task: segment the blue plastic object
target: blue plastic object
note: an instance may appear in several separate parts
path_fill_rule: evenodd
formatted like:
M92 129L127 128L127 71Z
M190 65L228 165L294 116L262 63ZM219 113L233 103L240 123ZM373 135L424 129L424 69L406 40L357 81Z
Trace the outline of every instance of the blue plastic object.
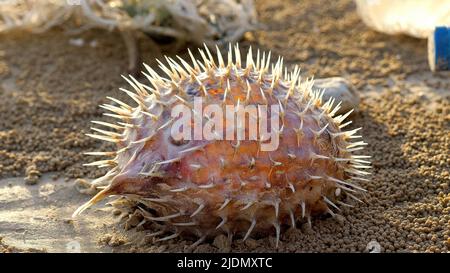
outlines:
M440 27L435 28L434 32L428 37L428 59L430 67L432 71L446 71L450 70L450 27Z

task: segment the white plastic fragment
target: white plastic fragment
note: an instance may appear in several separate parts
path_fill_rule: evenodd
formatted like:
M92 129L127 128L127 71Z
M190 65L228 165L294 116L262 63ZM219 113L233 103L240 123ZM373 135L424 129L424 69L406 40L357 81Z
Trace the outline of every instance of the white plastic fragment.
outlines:
M446 0L355 0L357 6L357 10L364 23L375 30L389 34L405 34L419 38L426 38L433 31L436 26L446 26L450 25L450 18L449 14L450 8L450 1Z

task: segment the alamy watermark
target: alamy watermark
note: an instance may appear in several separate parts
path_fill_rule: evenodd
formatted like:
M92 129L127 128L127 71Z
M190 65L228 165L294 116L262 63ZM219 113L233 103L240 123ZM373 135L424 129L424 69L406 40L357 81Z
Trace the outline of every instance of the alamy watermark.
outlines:
M277 149L279 145L280 123L280 106L278 105L260 105L232 105L210 104L205 105L202 97L195 97L193 107L182 104L176 105L172 110L171 115L174 120L171 129L171 136L175 141L196 140L234 140L238 142L243 140L258 141L260 144L260 151L273 151Z

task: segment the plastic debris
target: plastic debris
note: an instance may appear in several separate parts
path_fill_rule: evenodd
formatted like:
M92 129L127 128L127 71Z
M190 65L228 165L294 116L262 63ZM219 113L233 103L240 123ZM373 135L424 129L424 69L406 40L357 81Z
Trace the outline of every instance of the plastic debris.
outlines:
M430 69L433 71L443 71L450 70L450 27L437 27L433 33L431 33L428 39L428 58Z
M433 32L435 27L445 25L450 26L450 1L446 0L355 0L359 14L363 21L370 27L378 31L390 34L405 34L420 38L427 38L430 33Z
M192 1L178 0L47 0L40 1L29 0L12 0L8 1L0 1L0 32L16 29L24 29L34 32L43 32L57 25L62 25L73 33L91 28L97 28L127 30L138 30L153 35L166 36L185 41L200 44L206 43L210 45L233 42L241 38L245 32L253 29L256 24L256 13L253 0L196 0ZM72 19L72 24L67 23Z

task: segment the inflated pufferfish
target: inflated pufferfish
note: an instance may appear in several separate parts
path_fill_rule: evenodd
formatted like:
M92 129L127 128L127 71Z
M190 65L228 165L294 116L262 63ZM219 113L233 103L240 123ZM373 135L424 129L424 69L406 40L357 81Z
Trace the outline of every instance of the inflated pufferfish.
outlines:
M92 128L99 133L88 136L116 143L117 152L90 152L89 155L104 155L110 158L85 165L111 168L106 175L91 182L102 190L73 214L76 215L105 197L113 195L133 201L143 217L141 224L157 222L162 229L152 235L161 235L159 240L168 240L184 234L198 236L197 244L208 237L222 233L240 236L245 240L253 233L262 235L275 234L277 246L282 228L289 225L295 227L297 222L304 219L310 223L311 216L328 213L334 216L341 206L351 206L343 201L350 198L360 201L357 196L364 190L358 183L369 181L362 176L369 174L363 170L369 167L368 156L351 154L363 148L365 142L353 139L362 138L355 133L362 128L346 131L342 129L352 122L343 123L351 112L335 116L340 106L334 99L322 102L323 91L312 89L313 80L301 81L298 66L290 74L284 69L281 57L275 64L270 64L270 54L257 52L256 63L250 49L243 64L238 46L234 46L234 53L230 45L226 64L218 48L216 60L208 49L199 51L204 62L196 60L189 50L192 65L179 57L179 63L167 56L168 67L160 62L160 67L169 78L160 77L152 68L146 66L147 72L143 72L150 83L142 83L131 77L126 79L134 91L121 89L136 102L137 106L130 106L114 98L108 98L115 104L100 106L111 112L104 115L119 119L117 123L92 121L105 129ZM181 117L174 117L172 110L179 105L193 110L195 101L200 98L208 105L217 105L228 114L227 106L235 106L234 110L249 106L267 106L267 119L273 122L267 129L272 129L270 136L278 140L276 149L262 149L267 140L260 137L232 140L219 136L223 131L235 136L240 129L250 136L252 125L262 125L260 111L247 113L248 128L242 122L217 133L218 137L211 139L200 138L182 139L173 134L172 127ZM192 119L198 118L204 123L212 120L213 114L194 112ZM226 123L231 116L224 115L218 119ZM108 126L116 131L105 131Z

